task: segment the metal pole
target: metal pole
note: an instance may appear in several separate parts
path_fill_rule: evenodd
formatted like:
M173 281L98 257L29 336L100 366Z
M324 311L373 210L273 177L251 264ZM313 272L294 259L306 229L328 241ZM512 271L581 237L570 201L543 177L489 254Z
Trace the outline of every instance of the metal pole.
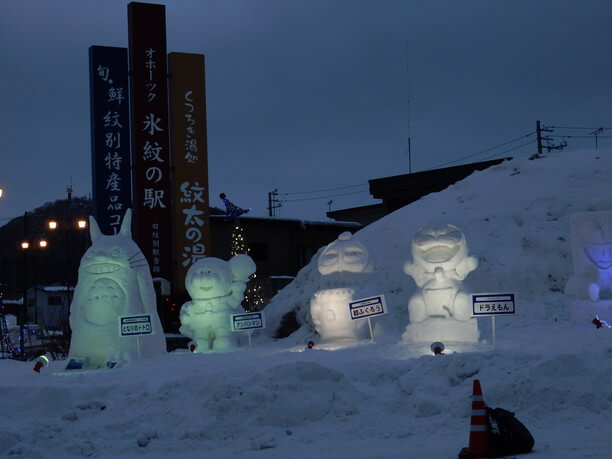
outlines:
M368 322L369 330L372 343L373 342L374 342L372 326L371 325L371 319L369 317L367 318Z
M537 120L536 125L537 141L538 155L542 156L542 145L541 124L540 120Z

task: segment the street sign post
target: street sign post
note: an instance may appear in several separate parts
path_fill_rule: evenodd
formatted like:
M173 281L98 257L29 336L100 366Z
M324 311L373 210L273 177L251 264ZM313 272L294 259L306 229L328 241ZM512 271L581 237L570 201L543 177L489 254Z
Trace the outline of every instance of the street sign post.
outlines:
M377 316L384 315L388 313L385 300L384 295L379 295L360 299L349 303L349 311L352 320L357 320L367 318L371 340L374 341L371 323L371 318Z
M231 328L232 332L241 331L248 331L249 348L253 347L251 339L252 330L265 328L266 326L264 313L260 311L260 312L232 314L230 314Z
M155 334L156 331L153 324L152 318L150 314L138 314L140 315L119 316L119 333L121 337L135 336L137 340L137 346L138 358L140 359L141 355L140 344L140 336L145 335L150 335Z
M492 320L492 332L493 348L496 347L495 317L499 315L512 315L516 314L516 295L513 293L480 293L476 294L471 294L470 299L473 317L477 317L490 316Z

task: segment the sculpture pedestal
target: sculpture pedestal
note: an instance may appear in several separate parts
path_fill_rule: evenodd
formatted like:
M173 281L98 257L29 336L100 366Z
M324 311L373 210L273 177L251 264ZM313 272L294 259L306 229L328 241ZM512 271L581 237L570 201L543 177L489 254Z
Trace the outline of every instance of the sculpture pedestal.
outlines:
M436 341L447 342L451 341L458 342L478 343L479 334L477 320L473 318L466 321L460 321L449 318L430 318L418 323L409 323L401 338L406 341L431 343Z
M573 312L573 319L575 324L580 325L591 324L591 320L588 319L593 315L597 315L600 319L612 324L612 300L602 300L594 302L589 300L575 300L572 302Z

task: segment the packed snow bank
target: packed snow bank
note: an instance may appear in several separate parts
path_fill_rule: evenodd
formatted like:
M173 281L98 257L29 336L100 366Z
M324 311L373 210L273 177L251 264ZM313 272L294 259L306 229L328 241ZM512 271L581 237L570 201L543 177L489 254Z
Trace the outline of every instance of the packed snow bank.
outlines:
M599 210L612 210L612 195L609 191L609 176L612 171L612 150L594 150L552 155L535 160L515 159L474 174L441 192L429 195L385 217L356 233L353 237L365 245L376 265L370 281L379 293L384 293L392 314L375 320L376 334L381 339L397 339L408 322L407 303L416 290L415 282L402 271L403 264L410 259L410 244L418 228L427 223L449 223L463 229L472 255L478 257L479 266L464 282L468 290L475 292L511 291L517 293L519 300L539 300L538 308L528 308L519 304L520 316L531 322L531 316L553 320L569 320L571 312L565 296L550 293L561 293L573 269L569 217L572 213ZM269 336L273 336L282 316L293 309L302 328L288 339L300 344L306 339L318 339L307 311L310 299L319 288L321 277L316 269L316 262L319 252L310 264L300 271L295 281L278 294L266 309ZM551 310L549 306L550 298L564 302L568 307Z

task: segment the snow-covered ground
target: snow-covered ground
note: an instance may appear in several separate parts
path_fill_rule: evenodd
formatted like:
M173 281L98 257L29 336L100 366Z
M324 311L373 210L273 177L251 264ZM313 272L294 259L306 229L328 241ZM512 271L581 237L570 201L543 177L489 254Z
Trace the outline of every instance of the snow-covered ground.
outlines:
M253 339L254 348L223 354L174 353L115 370L66 376L56 374L63 363L53 362L39 374L32 371L33 363L0 360L0 455L25 458L92 457L147 457L349 458L452 458L468 443L472 379L480 379L487 404L513 410L534 435L536 443L531 457L554 458L610 457L612 446L612 329L597 329L584 321L573 323L572 302L562 291L573 269L569 217L574 212L612 209L609 177L612 172L612 150L596 150L552 155L532 161L520 158L475 174L444 191L426 197L359 231L355 236L376 257L372 285L385 294L391 314L373 321L376 340L340 345L317 344L314 349L305 350L306 340L318 340L308 316L308 304L320 281L315 259L266 308L268 330ZM479 259L479 268L467 276L465 287L474 292L517 292L517 316L497 318L497 346L491 349L490 318L479 319L484 342L474 347L455 348L448 354L434 357L424 346L400 341L408 319L406 304L417 287L401 268L410 257L410 243L417 229L425 223L452 223L466 232L470 253ZM271 338L283 314L295 308L301 328L288 338L276 341Z

